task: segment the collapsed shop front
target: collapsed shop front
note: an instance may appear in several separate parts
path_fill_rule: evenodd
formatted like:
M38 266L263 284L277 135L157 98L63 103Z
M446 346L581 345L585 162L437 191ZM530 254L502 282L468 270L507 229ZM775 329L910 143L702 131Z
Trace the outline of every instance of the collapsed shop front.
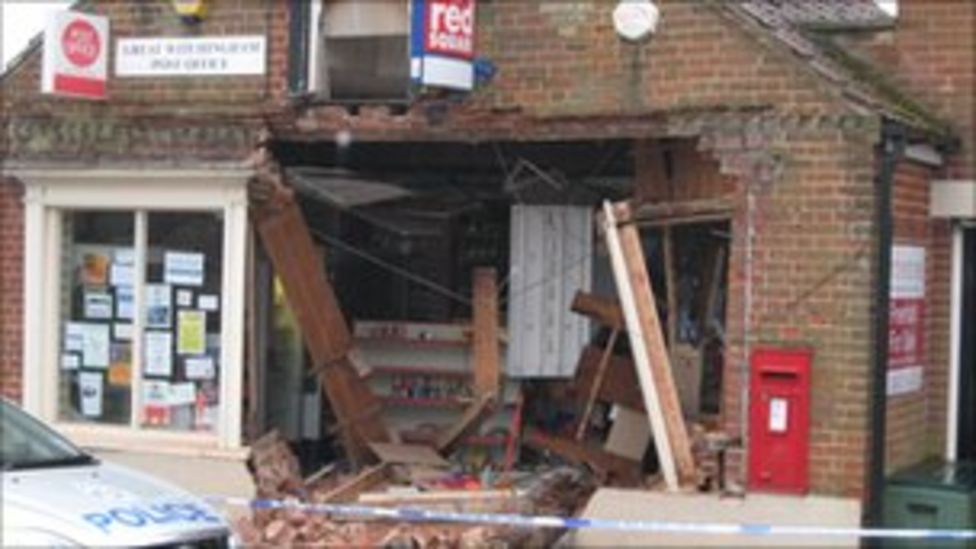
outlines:
M729 265L733 260L733 219L736 209L735 178L720 175L718 163L689 139L581 139L573 141L403 142L276 142L272 148L301 203L308 229L316 241L342 312L348 319L368 385L382 403L384 423L403 442L431 443L462 414L474 395L475 286L479 271L490 269L497 298L503 390L492 415L462 442L458 457L474 470L503 463L506 453L518 448L518 424L598 447L617 456L626 472L614 471L623 481L656 471L649 429L625 333L583 315L578 302L598 299L613 304L617 301L613 272L597 219L601 201L637 198L635 212L661 319L673 348L674 371L685 417L711 431L723 429L723 375L727 366L726 311ZM274 311L253 321L259 329L254 351L262 360L247 432L262 433L274 427L303 448L307 467L342 456L338 435L342 424L322 399L314 376L307 375L311 357L302 355L298 326L272 262L262 252L256 256L256 311ZM617 357L607 367L601 357L608 346Z

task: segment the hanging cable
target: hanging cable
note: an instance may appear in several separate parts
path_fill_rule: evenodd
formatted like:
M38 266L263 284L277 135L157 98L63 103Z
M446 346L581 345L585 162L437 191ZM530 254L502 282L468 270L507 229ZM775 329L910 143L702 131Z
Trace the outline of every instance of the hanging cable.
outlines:
M349 253L400 276L439 294L468 306L472 305L471 299L426 278L375 256L339 239L316 230L310 230L314 236L343 251Z

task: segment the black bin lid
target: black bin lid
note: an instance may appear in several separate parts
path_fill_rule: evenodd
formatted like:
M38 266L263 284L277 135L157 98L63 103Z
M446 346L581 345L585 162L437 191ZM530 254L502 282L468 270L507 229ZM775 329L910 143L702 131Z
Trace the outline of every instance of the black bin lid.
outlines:
M947 462L941 459L930 459L900 471L891 476L888 482L891 485L905 486L928 487L961 492L976 492L976 462Z

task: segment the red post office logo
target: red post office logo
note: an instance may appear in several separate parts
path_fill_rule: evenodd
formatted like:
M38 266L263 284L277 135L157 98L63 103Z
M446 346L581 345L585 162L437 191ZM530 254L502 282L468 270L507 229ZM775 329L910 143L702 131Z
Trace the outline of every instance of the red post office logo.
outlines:
M65 57L74 65L83 68L92 65L98 58L102 47L97 30L88 22L80 19L71 22L65 28L62 34L61 43Z

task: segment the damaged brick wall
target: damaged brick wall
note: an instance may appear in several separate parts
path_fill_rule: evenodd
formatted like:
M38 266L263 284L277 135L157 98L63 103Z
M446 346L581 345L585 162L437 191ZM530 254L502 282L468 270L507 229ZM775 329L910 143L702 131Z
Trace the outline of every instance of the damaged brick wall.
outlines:
M471 139L473 128L484 138L592 138L597 127L602 135L647 135L650 121L641 116L668 110L706 111L710 109L773 108L817 113L836 112L841 108L839 97L789 52L775 46L764 47L754 36L705 3L670 0L660 2L662 17L658 33L645 43L631 44L619 39L612 27L613 3L596 0L537 2L500 0L478 4L478 52L497 66L497 75L463 102L426 97L402 115L393 115L384 107L363 107L355 117L339 106L312 106L295 113L281 113L275 128L282 134L299 138L317 135L330 140L340 128L351 131L355 139L372 140ZM544 127L545 121L559 119L570 121L558 127ZM585 116L604 118L587 123Z
M873 242L873 154L878 128L870 122L846 129L836 124L794 123L784 117L777 130L762 138L746 137L750 133L721 132L698 145L704 154L675 155L699 166L688 169L679 163L674 172L686 171L691 175L686 186L676 186L675 200L717 197L735 190L726 313L726 363L723 378L723 425L732 435L742 432L742 389L748 385L747 354L760 346L813 348L810 471L812 492L860 497L863 491L868 441L871 303ZM660 198L669 195L662 177L655 177L653 169L643 169L637 179L647 186L644 197ZM735 475L744 480L743 454L734 453L731 465ZM754 236L750 251L746 238L751 226ZM640 154L654 154L653 148L644 148ZM748 314L748 331L743 327Z
M0 177L0 395L19 401L21 397L22 363L22 336L23 324L22 319L23 289L23 218L22 187L13 181Z

